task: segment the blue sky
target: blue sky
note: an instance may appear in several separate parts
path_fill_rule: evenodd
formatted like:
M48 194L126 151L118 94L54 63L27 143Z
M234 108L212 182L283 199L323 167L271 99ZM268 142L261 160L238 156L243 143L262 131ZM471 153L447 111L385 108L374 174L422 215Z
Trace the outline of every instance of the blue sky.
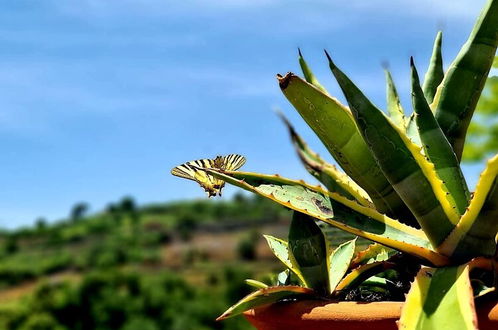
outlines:
M343 99L327 68L322 49L327 48L337 63L379 106L384 107L384 78L380 63L388 61L405 104L408 109L408 58L413 54L420 71L425 71L436 31L441 27L444 32L444 58L448 65L466 38L485 0L346 0L293 1L289 0L236 0L208 1L128 0L30 1L0 1L0 149L3 153L0 177L0 228L31 224L39 215L54 220L64 217L75 202L87 201L95 212L124 195L133 195L141 203L204 197L204 192L194 184L171 176L168 170L184 161L230 153L241 153L247 157L246 170L281 174L297 178L309 178L301 167L290 146L284 128L271 110L282 109L312 146L325 155L324 149L281 94L274 74L298 70L297 51L299 45L321 81L334 94ZM476 171L472 168L470 181L475 182ZM236 190L227 188L228 196Z

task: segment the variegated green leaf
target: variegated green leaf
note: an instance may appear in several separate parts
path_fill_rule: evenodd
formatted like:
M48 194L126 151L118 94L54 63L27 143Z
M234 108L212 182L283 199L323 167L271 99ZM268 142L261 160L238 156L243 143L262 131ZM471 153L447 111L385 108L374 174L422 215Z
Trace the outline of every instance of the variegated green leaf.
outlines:
M390 72L385 68L385 72L387 84L387 110L390 117L393 122L401 129L405 131L406 127L405 116L395 85Z
M360 284L363 286L370 286L374 287L385 286L388 282L389 281L385 278L377 276L372 276Z
M325 238L322 232L316 223L314 218L299 212L294 212L289 230L288 244L289 250L300 270L308 287L318 292L328 292L329 284L327 253L327 248Z
M444 265L450 262L447 258L431 250L431 245L422 231L403 224L382 214L371 208L365 207L335 193L328 192L317 186L313 187L301 181L290 180L277 176L235 171L228 171L222 172L211 169L203 169L210 174L226 182L268 198L280 204L299 212L307 214L317 219L328 223L343 230L393 248L419 257L434 265Z
M344 173L339 170L333 165L328 163L322 159L319 155L309 148L305 141L299 136L293 127L284 115L280 114L281 118L288 129L293 144L298 155L308 172L325 185L325 186L329 191L336 192L346 197L357 200L361 204L365 206L372 206L372 203L367 193Z
M259 307L275 303L283 299L287 299L306 296L311 297L315 294L313 290L297 286L279 286L275 287L270 287L259 290L250 294L242 299L217 318L218 321L233 317L253 308Z
M245 280L246 284L247 284L255 288L260 289L268 288L268 285L260 281L259 281L252 279L247 279Z
M277 283L275 284L281 286L290 285L291 281L291 273L290 269L287 269L277 274L275 282Z
M297 110L306 122L314 131L334 158L345 172L359 185L367 192L377 209L381 212L409 224L418 226L411 213L387 180L371 154L356 125L349 109L343 105L336 99L325 94L315 87L289 72L285 77L277 76L280 87L284 94Z
M433 52L430 60L429 67L425 76L423 86L423 93L429 104L433 102L436 92L437 88L443 80L444 76L443 64L441 48L442 44L442 32L440 31L436 34L436 38L434 43Z
M328 54L329 65L347 99L359 128L364 138L367 142L377 162L391 184L412 212L433 245L437 246L447 237L458 221L459 215L453 208L452 196L448 194L443 182L437 176L433 166L421 153L421 149L410 141L407 136L386 117L381 110L374 106L358 88L333 62Z
M304 285L304 286L308 286L300 270L298 265L295 261L293 257L289 252L288 242L277 238L270 235L263 235L267 242L270 248L276 257L290 270L294 273Z
M457 210L460 216L464 213L469 203L470 195L466 182L460 167L459 162L452 148L438 124L428 104L420 85L418 75L412 57L410 63L411 67L412 93L412 102L415 114L415 117L425 154L434 165L437 175L444 182L447 189L453 198Z
M356 239L353 239L338 246L329 256L329 292L332 293L334 292L337 286L344 276L348 270L352 259L354 255L356 244Z
M392 255L396 253L396 251L377 243L375 243L370 245L364 250L358 252L354 258L351 263L352 267L356 267L356 266L377 261L384 261L388 259Z
M436 249L440 252L457 259L464 260L479 256L491 256L495 254L496 250L496 244L495 240L498 232L498 154L489 161L486 168L482 173L480 177L473 197L467 211L462 217L455 229L441 245Z
M496 288L492 286L488 286L483 282L479 280L476 279L471 281L473 292L474 299L475 298L479 298L487 295L496 291Z
M304 76L307 82L311 84L317 88L324 93L328 95L328 93L326 89L320 83L305 60L300 49L298 49L299 56L298 60Z
M354 269L340 281L336 288L337 291L349 290L356 287L369 278L374 275L378 274L394 267L396 264L386 261L379 261L359 266Z
M416 123L415 117L415 113L412 113L407 119L406 130L406 134L412 143L418 146L422 146L422 142L421 141Z
M493 62L498 44L498 0L488 0L468 39L449 68L441 84L438 88L439 99L437 103L435 116L440 126L454 149L458 159L461 159L467 129Z
M477 329L477 322L471 285L469 278L469 268L466 264L462 266L439 268L438 269L428 268L422 268L417 275L415 280L411 287L402 310L402 314L400 319L399 328L407 330L416 329L424 330L429 329Z

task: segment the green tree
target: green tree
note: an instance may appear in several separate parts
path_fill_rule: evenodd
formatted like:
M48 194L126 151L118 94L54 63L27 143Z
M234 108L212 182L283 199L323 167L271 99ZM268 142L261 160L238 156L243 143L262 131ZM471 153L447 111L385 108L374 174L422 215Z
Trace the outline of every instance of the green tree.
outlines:
M114 203L110 203L106 208L106 213L112 220L114 222L117 224L120 224L122 219L121 212L118 206L117 207Z
M11 254L17 252L19 248L19 246L17 238L15 235L9 235L5 242L4 247L5 252Z
M259 239L261 235L256 230L252 230L251 232L238 243L237 250L239 256L242 260L251 261L256 259L257 255L257 246Z
M473 120L469 127L463 156L463 160L467 162L475 162L483 159L498 151L498 76L491 76L488 79L484 90L479 101ZM498 57L496 57L492 67L498 68Z
M45 218L41 217L39 217L36 221L36 227L38 231L42 231L46 229L47 225L47 220Z
M137 224L139 221L139 212L138 212L136 204L132 196L125 196L127 197L123 197L120 203L120 207L123 213L127 214L131 219L134 224Z
M243 205L247 202L247 198L242 192L238 192L234 194L233 201L237 203L237 204L241 204Z
M73 222L80 220L84 217L85 217L89 209L89 207L87 203L83 202L79 202L73 206L70 213L70 217Z
M176 224L174 228L179 235L182 241L188 241L193 238L192 237L194 233L198 226L198 221L193 215L189 214L184 214L179 217Z

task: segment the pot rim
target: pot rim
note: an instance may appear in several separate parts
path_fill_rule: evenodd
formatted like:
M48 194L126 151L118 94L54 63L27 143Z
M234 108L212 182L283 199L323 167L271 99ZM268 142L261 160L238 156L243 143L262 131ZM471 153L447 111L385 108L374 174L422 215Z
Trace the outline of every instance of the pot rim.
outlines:
M399 319L404 302L383 301L377 302L326 301L314 300L300 300L296 301L280 302L246 311L244 315L250 322L255 321L273 320L274 321L292 324L303 322L312 322L315 324L329 322L395 322ZM498 301L476 301L476 308L480 325L485 323L492 322L496 327L498 320Z
M255 318L267 317L271 315L278 315L285 316L286 319L294 321L301 320L318 320L347 320L370 321L382 319L390 319L397 320L400 315L403 302L384 301L376 302L327 301L313 300L299 300L297 301L281 302L249 310L243 313L246 317Z

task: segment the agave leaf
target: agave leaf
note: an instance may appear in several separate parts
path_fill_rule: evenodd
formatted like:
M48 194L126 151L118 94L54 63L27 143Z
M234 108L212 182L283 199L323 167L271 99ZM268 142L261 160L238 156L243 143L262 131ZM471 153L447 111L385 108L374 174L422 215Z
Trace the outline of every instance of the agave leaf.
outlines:
M247 279L245 280L246 284L247 284L255 288L260 289L268 288L268 285L260 281L252 279Z
M299 268L299 266L289 251L288 242L277 238L270 235L263 235L267 242L270 248L276 257L290 270L297 276L304 286L309 287Z
M354 267L363 264L369 263L377 261L384 261L388 259L393 253L396 253L396 251L377 243L375 243L370 245L364 250L358 252L353 260L352 259L351 266Z
M428 104L420 85L418 75L412 58L410 58L412 85L412 101L415 114L415 117L423 147L426 155L434 165L437 175L444 182L446 187L453 198L458 214L462 215L465 211L470 199L470 194L458 160L452 148L438 124Z
M396 265L395 264L387 261L379 261L359 266L354 269L340 281L336 288L337 291L349 290L359 285L366 280L372 276L392 268Z
M440 126L454 149L458 159L461 159L467 129L489 72L492 65L498 44L498 1L488 0L469 37L457 56L449 68L439 88L440 89L435 116Z
M411 142L418 146L422 146L422 144L418 130L416 123L415 117L415 113L413 113L408 117L406 125L406 134L408 138L409 138Z
M417 275L407 296L406 301L403 307L399 325L400 329L477 329L477 321L475 313L474 302L471 285L469 278L469 267L466 265L455 267L448 267L435 269L431 268L422 268Z
M385 68L385 72L387 84L387 110L390 117L393 122L401 129L405 131L406 127L404 111L401 104L395 85L390 72Z
M493 256L496 251L496 246L495 239L498 232L498 154L488 161L486 169L481 174L473 197L467 211L462 217L460 221L453 231L437 250L447 255L460 259L468 259L478 256Z
M281 286L283 286L290 285L291 281L291 273L290 269L287 269L277 274L276 279L276 285Z
M367 193L344 173L340 171L333 165L326 162L316 153L310 149L306 143L297 133L294 128L283 114L279 114L284 123L287 127L296 151L298 155L308 172L325 185L325 186L329 191L336 192L346 197L357 200L361 204L365 206L372 206L372 203Z
M329 256L329 284L330 282L329 292L332 293L334 292L337 286L348 270L352 259L354 255L356 243L356 239L353 239L342 244L337 247Z
M336 99L325 94L318 89L290 72L284 77L277 75L280 87L286 97L293 105L307 123L317 135L334 158L349 176L368 193L377 209L381 212L409 224L418 226L411 213L389 183L372 156L355 123L350 110Z
M423 86L423 93L429 104L433 102L436 92L437 88L443 80L444 76L443 64L441 48L442 48L442 33L443 32L439 31L436 36L433 48L433 52L430 60L429 67L425 76Z
M393 219L379 213L375 210L361 205L335 193L328 192L317 186L313 187L301 181L297 181L275 176L235 171L228 171L222 172L212 169L203 169L210 174L224 181L267 198L296 211L307 214L319 220L323 221L343 230L393 248L419 257L434 265L444 265L450 262L447 258L431 250L431 245L422 231L403 224Z
M299 212L294 212L289 230L288 247L306 282L308 287L318 292L327 292L329 287L328 267L327 256L327 248L325 238L322 232L316 223L314 219L307 215Z
M307 82L311 84L327 95L329 95L329 94L325 88L320 83L305 60L300 49L298 48L299 57L298 60L304 76Z
M490 287L481 281L476 279L477 280L471 280L474 298L477 298L482 297L488 294L496 291L496 287Z
M376 276L372 276L360 284L363 286L370 286L374 287L385 286L388 282L386 278Z
M434 165L424 158L419 147L413 144L404 133L400 130L384 115L382 111L375 107L344 73L335 65L327 53L330 67L347 99L362 134L382 170L399 195L410 209L433 245L437 246L444 240L454 227L458 220L459 216L454 210L450 201L453 197L446 194L446 190L442 181L438 178L434 169Z
M240 314L250 309L278 302L283 299L289 299L306 296L311 297L315 294L313 290L297 286L278 286L274 287L270 287L259 290L248 295L231 307L215 320L220 321Z

